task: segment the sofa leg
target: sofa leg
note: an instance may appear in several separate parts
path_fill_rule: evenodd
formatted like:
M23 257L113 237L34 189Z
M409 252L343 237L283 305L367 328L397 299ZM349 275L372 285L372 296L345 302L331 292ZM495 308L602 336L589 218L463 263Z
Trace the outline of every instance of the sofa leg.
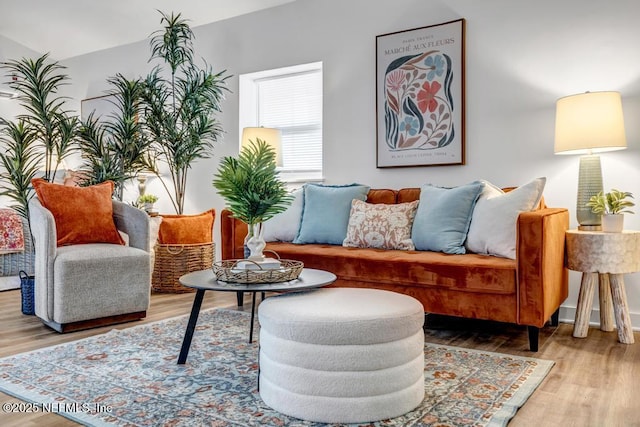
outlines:
M552 315L550 321L550 325L556 327L559 325L559 307Z
M538 328L534 326L528 326L528 335L529 341L530 351L535 352L539 351L538 350L539 332L539 328Z
M236 295L237 297L237 306L239 307L243 307L244 297L244 292L240 291L237 291Z

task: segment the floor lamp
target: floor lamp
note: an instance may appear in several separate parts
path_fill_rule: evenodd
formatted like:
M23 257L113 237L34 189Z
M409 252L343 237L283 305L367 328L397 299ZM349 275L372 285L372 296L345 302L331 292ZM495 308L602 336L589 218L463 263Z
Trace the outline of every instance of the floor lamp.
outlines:
M586 204L592 196L603 191L602 176L600 158L597 153L625 149L626 145L622 105L620 93L616 92L588 92L561 98L557 101L556 108L555 141L555 154L582 154L580 161L576 212L580 230L601 230L601 216L592 212Z

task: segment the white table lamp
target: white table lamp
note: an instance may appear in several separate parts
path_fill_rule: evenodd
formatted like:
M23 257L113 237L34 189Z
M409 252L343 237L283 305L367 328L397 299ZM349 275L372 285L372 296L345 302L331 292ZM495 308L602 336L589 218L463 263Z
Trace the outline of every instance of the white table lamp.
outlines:
M580 161L577 202L577 220L581 230L600 230L601 216L592 212L586 205L590 198L603 190L602 177L600 158L596 153L625 149L626 143L622 105L620 93L616 92L588 92L561 98L556 103L555 147L555 154L583 154Z
M274 149L276 154L276 166L281 167L283 166L282 148L282 135L280 129L260 127L245 127L243 130L241 144L241 148L249 144L249 140L255 143L257 139L264 141Z

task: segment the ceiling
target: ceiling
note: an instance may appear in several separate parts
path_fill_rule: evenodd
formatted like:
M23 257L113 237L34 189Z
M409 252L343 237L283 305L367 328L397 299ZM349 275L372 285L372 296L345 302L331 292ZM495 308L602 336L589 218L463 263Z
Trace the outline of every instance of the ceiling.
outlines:
M160 15L157 11L181 13L183 18L187 18L192 28L198 26L290 2L295 0L104 0L100 1L88 0L0 0L0 35L10 39L39 53L50 53L53 59L60 60L146 39L153 32L160 28Z

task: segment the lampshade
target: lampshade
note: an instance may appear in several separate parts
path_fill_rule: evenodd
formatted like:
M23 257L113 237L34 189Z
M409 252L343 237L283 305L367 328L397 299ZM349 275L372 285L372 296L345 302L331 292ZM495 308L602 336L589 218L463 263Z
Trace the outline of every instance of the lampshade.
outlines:
M276 155L276 165L279 167L283 166L281 133L280 129L259 127L245 127L243 130L241 144L241 149L245 146L249 144L249 140L255 143L257 139L259 139L265 142L269 145L274 148Z
M590 208L586 205L590 198L603 190L601 165L599 156L593 153L625 149L626 143L621 97L618 92L589 92L582 94L568 96L558 100L556 105L555 154L584 154L580 159L576 214L580 230L600 230L601 215L593 213Z
M561 98L556 103L555 154L583 154L617 150L626 148L626 141L622 105L620 93L616 92L588 92L581 94L573 95Z

